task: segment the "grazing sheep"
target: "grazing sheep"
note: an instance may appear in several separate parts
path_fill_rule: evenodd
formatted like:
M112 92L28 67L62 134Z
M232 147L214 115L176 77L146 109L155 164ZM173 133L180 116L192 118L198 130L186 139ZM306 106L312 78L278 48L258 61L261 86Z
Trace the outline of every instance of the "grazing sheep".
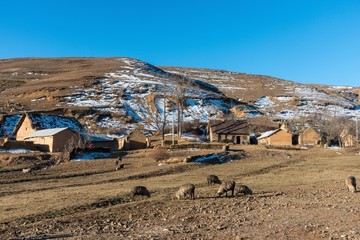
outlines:
M252 195L253 192L248 186L244 185L237 185L236 190L236 195L241 194L246 195L250 194L248 195Z
M26 173L31 173L32 172L32 168L25 168L21 170L23 171L21 172Z
M208 175L207 178L207 182L209 187L210 185L213 186L215 184L221 184L221 180L215 175Z
M134 197L137 195L146 196L149 198L150 198L150 193L146 187L144 186L134 186L131 191L131 196Z
M222 182L218 190L217 194L220 196L225 193L227 197L227 192L230 191L231 191L231 196L235 195L234 194L235 185L235 181L231 180L225 180L227 181L222 181Z
M115 170L116 170L116 171L124 168L125 164L120 164L118 165L117 166Z
M349 191L354 192L356 192L356 178L354 176L350 176L346 178L345 181L347 187Z
M179 199L188 195L190 198L191 199L195 199L195 185L193 184L190 183L182 185L179 189L175 194L176 198Z

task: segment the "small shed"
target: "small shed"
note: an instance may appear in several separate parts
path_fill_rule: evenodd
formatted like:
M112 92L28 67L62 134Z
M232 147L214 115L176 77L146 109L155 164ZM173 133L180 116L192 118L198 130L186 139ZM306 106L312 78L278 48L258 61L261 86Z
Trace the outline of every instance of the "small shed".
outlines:
M244 120L227 120L223 121L217 120L213 120L208 122L208 131L210 139L210 142L231 142L235 144L250 144L250 134L251 130L250 130L248 122Z
M30 141L37 145L39 149L40 150L46 152L63 152L66 148L66 147L71 140L76 141L80 140L79 139L79 135L68 128L53 128L51 129L39 130L31 133L25 136L23 140L26 141Z
M131 150L142 149L147 148L149 139L148 138L141 130L136 128L128 134L128 135L118 139L118 143L119 149L127 150Z
M259 144L275 146L291 146L292 144L292 134L291 134L287 131L283 129L274 129L276 130L267 131L257 138Z
M321 143L321 137L319 133L313 128L311 127L307 127L309 128L306 128L301 131L300 132L298 136L298 144L303 145L311 146L320 145Z
M340 134L341 146L344 147L352 147L357 145L357 139L355 135L350 132L348 128L345 128Z

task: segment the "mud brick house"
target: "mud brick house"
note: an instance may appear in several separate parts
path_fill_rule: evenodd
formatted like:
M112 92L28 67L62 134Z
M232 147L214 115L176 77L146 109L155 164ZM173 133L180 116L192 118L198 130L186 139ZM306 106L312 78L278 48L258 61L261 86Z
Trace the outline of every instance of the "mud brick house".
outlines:
M70 129L66 127L67 128L53 128L35 131L25 136L24 141L30 141L37 145L37 148L42 151L47 152L63 152L65 149L68 143L69 139L73 139L73 141L78 141L80 135Z
M40 150L46 151L55 152L63 151L66 145L71 139L75 140L79 138L80 133L84 132L84 128L75 118L57 115L50 114L36 113L24 113L20 118L14 129L13 133L16 137L16 141L30 141L39 146Z
M312 146L320 145L322 141L321 142L321 137L319 133L313 128L312 127L308 127L299 132L298 137L298 143L299 145ZM295 136L296 138L296 135Z
M211 120L208 124L208 131L210 139L210 142L230 142L236 144L250 144L250 134L251 130L247 121L243 120L227 120L223 121L219 120Z
M356 136L349 131L349 129L345 128L340 134L341 147L352 147L357 145L357 140Z
M118 143L119 149L128 150L144 149L144 148L148 147L149 143L149 138L139 129L133 129L135 130L131 131L128 135L118 139Z
M14 134L16 135L16 140L25 140L26 136L36 131L40 130L58 128L68 128L76 133L80 133L84 131L83 126L78 122L76 118L50 114L36 113L24 113L21 117L16 126L14 130Z
M286 130L280 128L274 130L268 131L262 134L262 135L257 138L259 144L265 145L278 146L291 146L292 144L292 134L290 133Z

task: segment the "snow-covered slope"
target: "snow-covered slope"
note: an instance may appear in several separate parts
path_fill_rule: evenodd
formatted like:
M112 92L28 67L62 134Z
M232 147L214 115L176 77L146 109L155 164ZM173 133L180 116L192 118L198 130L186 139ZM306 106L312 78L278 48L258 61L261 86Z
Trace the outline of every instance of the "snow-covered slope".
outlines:
M240 117L260 117L265 116L271 119L288 119L309 116L314 113L321 113L325 112L338 116L360 117L359 96L359 90L355 88L318 85L307 85L268 76L239 73L219 70L181 68L177 67L156 67L136 59L126 58L67 58L45 59L37 58L33 59L14 59L0 60L0 112L5 113L20 113L26 111L47 111L60 112L66 115L74 116L91 131L105 131L114 133L128 130L140 125L148 129L155 129L148 121L155 116L162 119L165 105L169 125L178 114L177 99L184 97L184 107L183 118L185 122L204 121L226 115ZM164 103L164 94L168 100Z
M289 119L309 116L315 113L322 113L326 112L336 116L360 117L360 107L358 103L358 95L352 92L352 87L323 86L307 85L266 76L255 75L216 70L202 69L189 69L183 68L165 67L166 70L173 73L181 74L204 81L214 85L226 95L254 105L267 116L283 119Z
M152 117L148 109L156 110L150 106L155 105L157 113L164 112L164 102L163 93L168 99L166 104L167 119L170 123L174 118L176 122L177 110L176 101L173 100L180 89L184 88L185 104L183 115L184 121L193 121L197 119L204 122L219 115L228 113L230 108L238 102L227 97L215 87L204 82L194 79L186 78L167 72L143 62L134 59L120 58L117 60L121 63L116 71L105 73L103 79L97 81L91 86L84 89L83 86L73 86L74 92L64 97L64 101L58 104L59 107L69 106L86 107L92 107L95 113L109 114L105 117L96 119L96 126L106 128L121 128L125 125L128 127L136 123L140 123L146 128L152 129L154 127L144 122ZM149 102L148 96L154 95L154 102ZM128 116L125 120L123 116ZM162 114L158 117L163 118Z

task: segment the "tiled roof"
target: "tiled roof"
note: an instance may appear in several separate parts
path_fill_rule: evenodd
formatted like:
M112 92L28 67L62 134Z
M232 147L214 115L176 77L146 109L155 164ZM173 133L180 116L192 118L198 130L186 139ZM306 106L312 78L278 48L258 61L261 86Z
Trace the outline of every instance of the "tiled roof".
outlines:
M214 121L210 122L210 126L213 132L217 134L235 134L248 135L250 134L250 130L248 122L244 120L229 120L225 121Z

